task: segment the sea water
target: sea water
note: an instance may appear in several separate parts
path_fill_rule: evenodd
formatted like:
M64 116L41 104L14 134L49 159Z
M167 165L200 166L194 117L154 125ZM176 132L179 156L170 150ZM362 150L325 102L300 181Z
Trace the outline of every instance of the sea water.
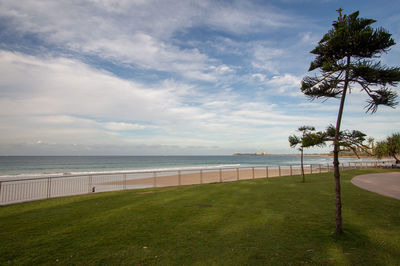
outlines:
M26 178L46 176L72 175L76 174L101 173L129 171L149 171L197 169L245 167L259 166L296 165L300 164L300 157L293 155L269 155L265 156L0 156L0 180L15 178ZM332 158L328 157L313 156L304 158L304 164L323 164L332 163ZM346 161L357 161L357 159L341 159L341 162Z

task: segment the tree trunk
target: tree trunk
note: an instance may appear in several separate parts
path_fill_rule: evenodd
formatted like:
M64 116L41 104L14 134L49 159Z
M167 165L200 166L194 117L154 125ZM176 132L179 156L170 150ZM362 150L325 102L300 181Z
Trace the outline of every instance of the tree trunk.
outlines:
M345 74L345 78L343 90L341 98L336 125L335 137L334 144L334 158L333 162L334 168L335 190L335 200L336 216L335 214L336 220L336 233L340 234L343 232L342 225L342 215L341 210L342 206L341 199L341 195L340 172L339 166L340 134L340 129L344 106L349 80L349 76L350 56L347 56L347 68Z
M304 166L303 163L303 149L301 149L301 166L302 180L303 184L305 181Z
M339 160L339 145L335 140L334 149L334 157L333 161L334 169L335 191L335 205L336 211L335 215L336 219L336 233L341 233L343 232L342 227L342 221L341 206L342 208L341 199L341 190L340 181Z

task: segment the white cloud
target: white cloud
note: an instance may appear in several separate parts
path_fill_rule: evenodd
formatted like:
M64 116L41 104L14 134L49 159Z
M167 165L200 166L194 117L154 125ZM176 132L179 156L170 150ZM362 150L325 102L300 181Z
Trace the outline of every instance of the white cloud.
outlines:
M301 95L299 88L301 87L301 77L299 77L286 73L284 75L280 75L274 76L269 80L265 83L270 86L270 89L280 93L281 94L296 96Z
M222 152L233 148L258 147L264 143L270 143L267 148L278 150L288 143L284 136L304 123L322 127L336 120L337 102L333 101L308 103L305 97L283 97L300 95L300 80L306 71L312 56L308 53L321 36L315 33L321 30L319 25L308 27L310 23L298 16L295 10L274 8L265 3L244 1L189 1L153 0L25 1L3 0L0 9L0 16L5 30L1 48L16 51L29 51L32 55L16 52L0 51L0 129L2 136L0 143L12 145L22 143L48 147L58 145L60 149L86 149L94 151L101 146L116 150L129 145L134 150L155 149L172 151L189 147L217 147ZM352 126L362 121L364 104L357 91L346 100L344 124ZM381 135L397 123L385 117L398 116L398 111L384 109L384 114L363 128ZM44 145L36 145L38 140Z
M49 44L80 53L97 56L121 64L127 64L150 70L171 72L191 80L201 80L213 82L217 80L216 75L225 74L235 72L228 66L220 63L195 49L181 48L174 43L174 34L188 30L189 28L203 26L236 33L254 32L273 28L290 27L293 18L272 7L265 8L244 2L235 2L230 5L209 1L178 1L116 1L94 0L89 2L73 1L37 1L21 4L15 1L4 1L0 10L0 16L7 19L9 25L22 34L33 34Z
M228 6L224 3L208 5L208 13L206 16L206 23L218 29L238 34L249 33L249 32L270 31L270 30L285 27L292 27L297 25L293 23L293 18L288 15L286 15L281 11L271 6L266 7L262 7L255 5L248 1L240 1Z
M302 32L298 34L300 35L299 36L300 42L314 46L317 44L321 37L321 36L314 34L311 32Z
M283 49L272 47L271 48L271 44L265 43L256 43L252 45L253 54L252 55L252 66L257 69L264 70L274 74L279 74L280 65L279 61L285 53Z
M252 74L251 76L252 78L261 82L265 81L266 79L266 75L259 73L255 73L257 74Z
M125 80L72 59L48 57L41 58L19 53L0 51L0 71L4 74L0 84L0 118L3 143L35 143L38 139L45 143L92 145L121 145L121 143L129 143L133 145L156 143L166 145L174 142L200 146L202 145L226 147L233 140L238 139L250 143L256 139L263 138L265 127L273 125L286 125L294 123L301 117L292 116L276 110L279 106L255 101L249 102L239 94L229 89L216 91L212 93L195 86L169 80L149 85ZM150 135L140 132L151 131ZM224 67L223 72L230 71ZM122 132L130 134L121 135Z
M69 114L83 116L98 116L106 119L117 117L121 120L144 120L154 118L156 112L159 116L168 115L166 112L162 112L163 108L176 103L177 98L167 90L150 88L136 82L120 79L108 73L96 70L78 61L62 58L38 58L21 54L2 51L0 55L1 64L0 68L4 76L1 83L1 95L2 111L4 115L17 115L28 111L34 115Z
M106 122L108 123L104 123L104 127L107 129L115 131L125 131L138 130L142 130L147 128L151 128L150 126L146 126L144 125L131 123L119 122Z

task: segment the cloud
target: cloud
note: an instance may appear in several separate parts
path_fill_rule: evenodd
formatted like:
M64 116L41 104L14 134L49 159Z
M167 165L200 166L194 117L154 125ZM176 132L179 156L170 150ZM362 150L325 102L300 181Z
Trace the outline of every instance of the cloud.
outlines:
M190 146L217 146L224 147L234 139L248 139L249 143L263 135L261 127L276 125L285 125L295 123L300 117L292 116L276 110L278 106L264 102L250 101L230 89L211 92L207 89L169 79L159 83L145 84L119 78L105 71L99 70L74 59L47 56L41 57L6 51L0 51L0 71L4 74L0 84L0 118L3 143L34 143L40 140L44 143L103 145L108 144L118 145L122 143L139 144L159 143L167 145L172 143ZM227 73L233 72L227 66L218 70Z
M286 73L287 74L274 76L269 80L266 83L271 89L279 93L279 94L283 94L292 96L296 96L301 95L299 88L301 87L301 82L302 78Z
M271 143L268 147L278 149L286 144L285 134L305 123L324 127L336 119L337 102L333 101L309 103L305 97L299 97L300 80L304 76L312 56L308 53L318 39L314 34L322 29L307 21L286 5L275 3L275 6L255 1L195 1L149 0L29 1L23 2L4 0L0 8L2 35L0 49L0 129L2 133L1 145L34 144L39 140L48 147L58 145L59 149L87 149L93 151L118 149L127 145L130 151L155 148L161 151L180 149L187 152L186 147L203 147L214 152L217 145L222 152L233 148L258 147L263 143ZM360 118L364 104L359 101L357 92L344 109L350 123ZM386 122L384 115L380 127L387 129ZM396 111L388 110L387 115L397 115Z
M252 74L251 76L252 78L261 82L265 81L266 77L266 75L259 73L255 73L257 74Z
M230 5L223 3L208 4L207 7L208 12L205 18L206 23L219 30L226 31L237 34L245 34L263 31L269 31L281 28L290 28L294 26L293 17L272 6L262 6L256 5L248 1L237 1Z
M320 36L312 33L313 32L302 32L298 34L300 41L300 42L314 46L317 44L320 39Z
M180 47L174 39L175 35L197 27L210 27L218 30L236 33L256 32L283 27L291 27L293 18L272 7L267 8L244 2L235 2L229 5L211 1L179 1L115 1L54 1L28 2L21 4L14 1L3 1L0 11L0 16L6 21L7 25L22 36L31 35L45 42L47 46L53 46L84 55L94 56L120 64L132 65L150 71L158 71L169 72L190 80L198 80L216 82L219 75L225 75L227 70L233 73L232 68L214 59L194 48Z
M274 74L278 74L280 66L279 61L285 53L283 49L272 47L271 48L271 44L257 42L252 45L252 53L253 51L252 58L253 56L252 66L256 69L260 70L264 70Z
M0 55L1 64L0 68L4 76L1 83L1 101L3 114L16 115L28 111L33 115L66 114L85 116L98 116L106 119L118 117L122 120L145 120L154 118L155 113L167 114L161 110L177 102L177 97L167 90L148 87L136 82L120 79L109 73L95 69L78 61L64 58L40 58L21 54L2 51ZM18 106L20 108L12 108Z

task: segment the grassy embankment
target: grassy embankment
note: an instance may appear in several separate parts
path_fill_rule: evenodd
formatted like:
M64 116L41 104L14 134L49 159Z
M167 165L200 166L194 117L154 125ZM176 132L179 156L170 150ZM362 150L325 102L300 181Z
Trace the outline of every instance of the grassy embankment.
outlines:
M353 176L378 171L365 170L342 172L342 187L344 234L338 237L334 233L334 190L332 173L308 175L304 184L300 182L299 176L241 181L237 182L103 193L75 197L61 198L0 207L0 265L17 264L79 264L84 265L105 264L154 265L245 265L269 264L274 265L307 264L400 265L400 201L362 190L352 185L349 181Z

